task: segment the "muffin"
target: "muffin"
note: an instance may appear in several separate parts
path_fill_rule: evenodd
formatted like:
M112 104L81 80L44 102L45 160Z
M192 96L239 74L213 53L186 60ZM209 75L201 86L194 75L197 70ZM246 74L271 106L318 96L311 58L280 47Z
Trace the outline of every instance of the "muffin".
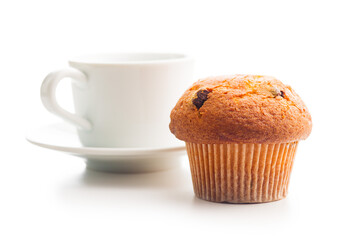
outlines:
M291 87L272 77L255 75L242 75L238 74L205 78L196 82L185 92L171 112L170 130L179 139L185 141L189 159L194 191L197 197L206 200L216 202L245 203L257 203L275 201L285 198L287 194L290 176L299 140L304 140L310 135L312 124L310 113L304 103Z

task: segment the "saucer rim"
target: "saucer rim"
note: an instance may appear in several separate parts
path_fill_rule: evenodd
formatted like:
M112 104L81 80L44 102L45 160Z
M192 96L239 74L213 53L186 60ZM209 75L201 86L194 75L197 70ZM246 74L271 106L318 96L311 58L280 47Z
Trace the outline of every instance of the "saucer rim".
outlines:
M24 138L30 143L40 147L62 152L74 155L83 156L140 156L162 154L181 154L186 151L186 147L184 143L179 142L178 144L174 144L174 146L158 147L128 147L124 148L118 147L119 148L105 147L97 147L75 146L67 146L55 144L47 143L43 141L36 140L36 134L31 134L45 127L52 127L64 124L70 127L66 122L55 122L57 123L45 124L28 130Z
M27 141L37 146L53 150L69 153L77 155L90 155L94 156L96 155L100 156L106 155L110 156L129 155L146 155L162 153L167 153L182 152L186 150L185 146L170 147L158 148L117 148L83 147L68 147L52 145L38 142L31 140L29 137L25 137Z

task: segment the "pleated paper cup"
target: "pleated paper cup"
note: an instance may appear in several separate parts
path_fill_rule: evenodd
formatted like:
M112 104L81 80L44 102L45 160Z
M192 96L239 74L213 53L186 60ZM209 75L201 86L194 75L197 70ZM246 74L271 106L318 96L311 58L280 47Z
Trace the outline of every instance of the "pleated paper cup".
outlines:
M258 203L276 201L286 197L288 190L290 175L298 142L271 144L199 144L186 142L186 147L189 158L192 178L195 195L199 198L210 201L217 202L242 203Z

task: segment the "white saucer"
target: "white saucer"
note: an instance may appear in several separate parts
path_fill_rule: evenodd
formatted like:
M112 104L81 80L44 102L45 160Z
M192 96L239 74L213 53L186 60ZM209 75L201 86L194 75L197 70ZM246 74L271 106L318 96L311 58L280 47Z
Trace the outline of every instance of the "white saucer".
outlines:
M87 167L96 170L114 172L147 172L163 170L175 167L180 164L180 157L186 153L184 143L175 139L174 141L161 148L109 148L87 147L82 146L78 138L75 128L65 123L59 123L37 128L29 132L26 137L28 141L38 146L67 153L76 156L81 157L86 159Z

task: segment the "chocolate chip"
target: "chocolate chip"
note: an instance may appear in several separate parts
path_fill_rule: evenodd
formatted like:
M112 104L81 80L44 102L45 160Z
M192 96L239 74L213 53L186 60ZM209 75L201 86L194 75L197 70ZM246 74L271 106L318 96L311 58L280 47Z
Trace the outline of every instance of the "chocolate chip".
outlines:
M198 98L194 98L196 99L193 99L192 103L196 106L197 109L200 109L204 102L204 101Z
M208 98L208 95L210 92L206 90L200 90L196 93L197 97L198 98L194 98L192 101L192 103L197 107L195 108L200 109L204 103Z
M207 100L207 96L210 92L206 90L201 90L197 92L197 97L202 100L206 101Z
M280 91L280 96L284 98L285 94L284 91Z
M285 94L284 91L283 91L279 89L275 86L273 86L273 88L269 90L271 94L272 94L274 98L278 96L280 96L284 98Z

